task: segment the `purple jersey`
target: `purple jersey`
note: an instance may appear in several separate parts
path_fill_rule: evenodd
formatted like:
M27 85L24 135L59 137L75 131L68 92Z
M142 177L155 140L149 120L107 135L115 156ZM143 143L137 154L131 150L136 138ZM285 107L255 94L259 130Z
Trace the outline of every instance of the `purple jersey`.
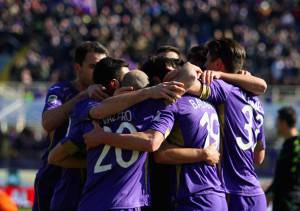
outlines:
M219 123L217 114L213 106L191 95L185 95L175 103L159 111L152 124L151 129L161 132L166 137L172 129L172 131L168 139L170 143L183 147L192 148L204 148L216 141L219 145ZM211 166L204 162L197 162L199 163L190 164L174 165L173 173L171 173L172 189L172 195L177 202L185 200L196 194L210 194L212 193L224 196L223 189L217 173L217 166Z
M204 87L202 96L206 96L206 100L217 106L219 116L221 125L221 131L224 145L222 163L222 173L226 192L239 195L252 196L263 194L261 187L254 169L253 160L255 144L261 140L265 148L265 139L263 127L263 120L264 114L262 106L258 98L248 93L237 87L220 80L214 80L210 87Z
M76 211L77 209L80 198L84 184L86 176L86 169L75 169L67 168L62 170L62 174L60 179L56 187L51 203L51 210L55 211L58 210L72 210ZM89 119L85 118L86 114L83 114L83 108L89 108L93 106L99 102L92 99L85 99L76 104L69 119L69 125L64 139L61 140L61 143L69 154L73 156L85 156L85 149L86 149L83 138L84 133L85 133L92 129L92 125Z
M61 168L53 165L49 165L47 161L49 152L64 136L67 130L68 124L68 120L58 128L49 133L47 138L49 141L49 145L47 149L42 158L42 165L38 171L35 181L35 194L34 205L33 210L49 210L51 198L55 187L60 178L61 172ZM63 83L58 83L49 88L46 98L45 105L43 111L44 112L60 106L64 103L68 101L79 93L72 84L71 82L61 82Z
M79 206L79 210L85 211L88 210L126 209L148 206L150 203L150 198L148 178L147 152L141 152L117 148L106 145L102 145L87 152L87 179ZM106 131L118 133L129 133L146 130L149 126L157 110L164 105L162 101L158 101L148 100L110 117L102 120L103 128ZM85 107L83 113L87 114L89 109Z

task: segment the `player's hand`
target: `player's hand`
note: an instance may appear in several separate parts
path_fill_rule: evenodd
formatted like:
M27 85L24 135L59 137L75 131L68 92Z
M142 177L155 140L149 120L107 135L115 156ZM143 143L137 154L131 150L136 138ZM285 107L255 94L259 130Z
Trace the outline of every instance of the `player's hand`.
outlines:
M180 71L176 69L171 71L170 71L164 76L163 81L163 82L167 82L174 81L177 76L178 76L179 72Z
M251 73L249 71L245 70L241 70L237 72L238 74L247 75L251 75Z
M155 99L164 99L168 101L166 102L173 103L178 99L185 93L184 84L179 82L173 81L171 82L164 82L152 87L148 88L148 90L150 93L150 98Z
M210 85L214 79L220 79L221 77L221 72L217 71L209 70L205 70L200 76L201 82L205 84Z
M128 93L134 90L134 88L130 86L126 87L122 87L115 90L114 95L114 96L117 95Z
M96 99L102 100L110 96L106 93L104 91L106 88L103 86L99 84L92 84L94 85L90 85L86 91L87 91L88 97Z
M90 131L84 134L83 136L87 149L95 148L101 144L101 134L105 133L105 131L99 125L96 121L93 121L94 128Z
M218 163L219 162L220 154L217 149L217 144L216 142L203 149L204 155L204 160L210 165L214 165Z

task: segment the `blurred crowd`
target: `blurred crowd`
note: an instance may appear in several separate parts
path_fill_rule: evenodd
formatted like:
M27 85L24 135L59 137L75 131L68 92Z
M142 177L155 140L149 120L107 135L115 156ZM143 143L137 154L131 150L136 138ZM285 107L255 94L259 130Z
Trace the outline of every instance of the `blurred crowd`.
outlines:
M73 50L82 40L97 40L106 46L114 57L124 58L133 67L152 53L161 45L166 44L173 45L181 49L184 54L193 46L204 43L213 38L218 38L223 36L236 39L246 47L248 60L245 68L257 75L264 77L269 84L288 84L293 85L300 84L300 2L295 0L278 0L274 1L250 0L233 1L213 0L105 0L98 1L88 0L53 0L49 1L35 0L0 0L0 48L0 54L12 55L24 48L26 53L18 58L10 70L10 79L30 84L33 80L48 81L54 82L58 80L70 79L73 74L72 68Z

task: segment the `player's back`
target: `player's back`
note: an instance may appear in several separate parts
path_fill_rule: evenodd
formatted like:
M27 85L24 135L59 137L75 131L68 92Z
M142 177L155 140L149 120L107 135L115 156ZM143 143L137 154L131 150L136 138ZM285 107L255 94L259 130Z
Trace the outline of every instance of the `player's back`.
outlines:
M161 111L160 119L155 120L150 128L163 132L165 127L172 125L169 120L164 119L174 119L174 125L167 142L186 148L203 148L215 142L219 143L219 137L220 133L219 128L219 123L217 114L213 106L191 95L186 94L175 103L164 110ZM172 195L175 200L181 200L194 194L217 193L223 195L223 189L217 173L217 167L209 165L205 162L200 162L192 164L173 165L172 168L171 178L172 184ZM168 116L173 116L172 118L168 118Z
M150 201L150 193L148 179L147 152L141 152L117 148L106 145L102 145L94 149L89 150L87 154L87 179L81 200L79 206L79 210L95 210L118 209L123 209L140 207L149 205ZM103 129L108 132L121 133L130 133L138 131L143 131L147 129L155 115L157 110L165 104L161 101L147 100L124 111L102 120Z
M50 201L55 187L60 178L61 174L61 168L53 165L48 165L48 154L64 136L67 130L68 126L68 120L59 127L55 129L48 134L47 139L49 143L48 147L42 157L42 163L37 173L35 181L35 198L34 203L33 210L39 210L50 209ZM49 89L47 94L44 108L43 112L56 108L60 106L75 96L78 92L72 84L71 82L62 82L53 85Z
M246 194L247 196L254 195L258 195L263 193L256 175L254 168L253 157L254 159L254 148L258 140L264 143L263 120L263 108L258 98L249 93L244 91L238 87L226 83L222 81L216 82L225 89L227 93L227 98L225 102L218 105L218 111L221 122L221 129L223 133L223 141L224 145L222 163L222 173L226 192L236 194L242 195Z

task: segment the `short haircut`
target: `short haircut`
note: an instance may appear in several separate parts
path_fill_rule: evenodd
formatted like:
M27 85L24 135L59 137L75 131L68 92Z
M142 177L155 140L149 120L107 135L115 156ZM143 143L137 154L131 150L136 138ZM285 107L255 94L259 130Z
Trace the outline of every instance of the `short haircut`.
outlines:
M284 121L287 123L288 127L290 127L291 128L296 126L297 120L297 114L294 108L290 106L285 106L287 107L282 107L278 112L278 116L279 120Z
M169 45L164 45L162 46L161 46L157 49L155 53L156 55L161 53L174 52L177 54L178 54L179 58L181 55L181 54L180 50L176 47Z
M93 76L94 83L98 84L102 84L103 86L107 87L107 86L111 80L116 79L120 81L120 72L122 67L128 67L128 64L124 61L119 59L115 59L110 57L106 57L97 62L94 69Z
M95 53L104 54L107 56L109 55L108 51L103 45L98 42L94 41L93 42L89 41L85 41L87 42L84 42L79 46L76 48L75 53L75 63L82 65L83 61L84 61L87 54L90 53Z
M222 39L216 39L209 42L206 46L211 57L213 61L219 58L221 59L225 66L226 71L230 73L235 73L242 69L246 55L246 53L244 47L237 42L232 39L224 38L220 38Z
M129 72L124 76L122 83L122 87L129 86L131 86L136 90L147 87L149 84L149 79L147 75L143 72L139 70L133 70Z
M177 69L178 66L183 66L185 62L179 59L174 59L156 56L152 56L141 66L141 70L147 74L150 80L150 84L153 85L156 83L153 80L154 77L157 77L162 81L164 77L168 72L168 67L172 67L176 69Z
M190 49L187 56L187 60L193 64L201 68L202 69L204 69L204 66L206 62L207 58L207 53L208 51L206 47L202 45L197 45L199 46L195 46Z

